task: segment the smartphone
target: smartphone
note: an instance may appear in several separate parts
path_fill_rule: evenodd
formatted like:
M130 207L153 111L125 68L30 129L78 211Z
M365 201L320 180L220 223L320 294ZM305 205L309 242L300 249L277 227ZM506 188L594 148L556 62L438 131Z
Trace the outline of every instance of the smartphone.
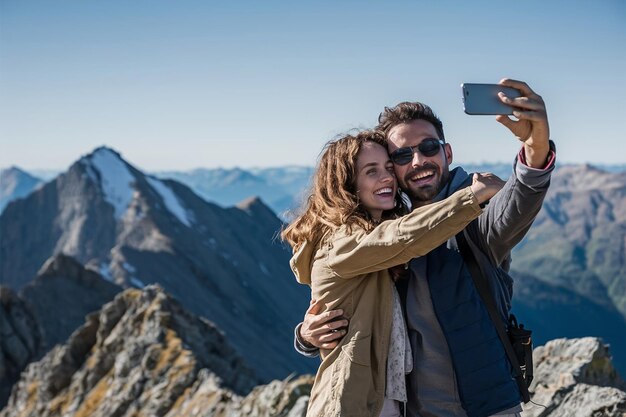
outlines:
M522 96L519 90L497 84L487 84L465 83L461 85L465 113L471 115L511 115L513 111L513 107L507 105L501 102L498 96L498 92L503 92L508 98L516 98Z

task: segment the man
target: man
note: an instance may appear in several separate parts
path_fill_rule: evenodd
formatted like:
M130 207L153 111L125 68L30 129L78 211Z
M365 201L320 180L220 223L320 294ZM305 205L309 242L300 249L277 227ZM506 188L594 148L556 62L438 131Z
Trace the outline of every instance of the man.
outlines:
M404 292L406 318L415 366L409 377L409 398L407 409L409 416L516 416L521 412L520 395L509 361L485 306L474 285L469 271L453 239L423 257L414 259L409 264L410 279ZM506 324L511 304L512 280L508 274L511 250L524 236L538 212L548 188L555 156L543 100L525 82L503 79L500 84L518 89L522 95L518 98L509 98L500 92L500 100L514 109L513 114L518 120L498 115L496 120L508 128L523 145L514 163L513 173L502 190L493 198L482 215L464 230L470 249L488 280L502 321ZM384 110L379 117L379 128L385 133L399 185L409 197L414 208L445 198L472 180L460 166L450 172L449 167L453 160L452 148L445 140L442 124L429 107L420 103L404 103ZM345 332L342 328L349 324L340 311L330 311L318 316L319 306L312 302L302 324L296 328L296 347L301 353L311 356L320 348L334 348Z

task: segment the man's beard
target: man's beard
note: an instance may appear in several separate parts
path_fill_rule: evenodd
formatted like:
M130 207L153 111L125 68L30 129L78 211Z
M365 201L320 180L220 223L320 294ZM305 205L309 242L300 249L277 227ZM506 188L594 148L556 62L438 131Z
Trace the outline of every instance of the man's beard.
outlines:
M412 182L407 178L410 178L420 171L427 169L435 169L435 175L438 175L439 171L439 167L427 165L419 169L414 170L407 174L402 185L403 191L407 194L414 205L421 205L418 203L429 203L438 195L448 182L450 175L447 167L441 170L441 174L438 182L421 187L407 187Z

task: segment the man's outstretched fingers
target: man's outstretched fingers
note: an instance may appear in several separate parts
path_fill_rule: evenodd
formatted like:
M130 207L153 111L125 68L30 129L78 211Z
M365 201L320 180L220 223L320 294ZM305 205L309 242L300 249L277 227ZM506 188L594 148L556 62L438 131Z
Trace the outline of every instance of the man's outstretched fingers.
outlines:
M521 119L535 121L542 121L546 119L545 113L538 112L534 111L520 111L516 110L512 112L514 116L521 120Z
M334 320L329 322L324 322L314 329L311 330L311 334L315 335L319 335L331 332L336 332L337 330L348 326L348 320Z
M330 322L338 317L342 316L343 310L339 309L337 310L331 310L324 313L318 315L314 315L310 319L310 328L322 329L323 331L325 325L329 324Z
M536 93L530 88L528 84L522 81L505 78L500 80L499 84L517 89L521 91L522 95L528 97L532 96L536 96Z
M344 327L348 326L345 320L335 320L343 315L343 309L333 310L318 314L321 303L312 302L309 307L299 330L299 334L303 341L310 345L318 347L322 347L322 337L332 333L333 339L340 337L336 335L338 329L344 323Z
M323 326L320 328L326 331L330 331L345 327L348 325L347 320L335 320L328 323L327 323Z

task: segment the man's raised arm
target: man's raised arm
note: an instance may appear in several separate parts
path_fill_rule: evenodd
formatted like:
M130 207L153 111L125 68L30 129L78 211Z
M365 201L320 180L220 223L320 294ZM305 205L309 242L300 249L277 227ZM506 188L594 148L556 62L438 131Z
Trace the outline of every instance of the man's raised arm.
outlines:
M496 116L496 120L507 127L523 145L515 162L514 171L504 187L492 200L478 220L480 236L475 236L475 240L486 252L491 254L495 263L500 264L507 258L510 251L525 236L541 207L549 185L551 174L554 168L555 154L554 144L549 140L549 127L545 103L525 82L503 79L499 84L520 90L521 97L511 99L500 92L500 98L503 103L514 107L513 114L518 120L514 120L505 115Z

